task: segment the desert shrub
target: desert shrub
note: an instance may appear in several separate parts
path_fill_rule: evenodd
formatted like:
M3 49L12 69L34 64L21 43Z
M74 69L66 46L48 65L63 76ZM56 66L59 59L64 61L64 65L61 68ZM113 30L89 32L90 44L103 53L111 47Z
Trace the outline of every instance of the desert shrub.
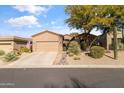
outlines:
M74 56L74 54L72 53L67 54L71 57L72 56Z
M80 57L78 56L74 56L74 58L72 59L76 60L80 60Z
M67 54L71 53L67 50L66 53Z
M81 51L79 43L75 41L73 41L69 44L68 49L69 54L70 53L73 53L75 55L79 55Z
M5 51L1 50L0 51L0 56L3 56L5 53Z
M99 46L93 46L92 48L91 46L90 55L91 56L94 58L99 58L103 57L104 53L105 53L105 49L103 47Z
M7 53L4 57L4 59L7 63L8 62L14 61L18 59L18 57L15 52L9 52L11 53Z
M81 42L81 49L85 51L87 49L87 45L86 42L82 41L84 42Z
M63 46L63 51L67 51L67 50L66 46Z
M21 54L22 53L26 52L24 53L30 53L31 51L29 48L25 47L21 47L20 50Z
M120 43L119 46L119 50L124 50L124 44L122 43Z
M13 52L18 56L19 56L23 53L19 50L14 50Z

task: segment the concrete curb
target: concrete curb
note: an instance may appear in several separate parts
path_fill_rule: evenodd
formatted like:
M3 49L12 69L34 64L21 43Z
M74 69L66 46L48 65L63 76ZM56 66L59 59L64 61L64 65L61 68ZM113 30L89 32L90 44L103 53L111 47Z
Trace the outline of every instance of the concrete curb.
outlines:
M17 65L15 66L1 66L0 69L5 68L124 68L124 65L43 65L45 66L42 65L38 66L40 65L34 66L30 65L26 66L21 66Z

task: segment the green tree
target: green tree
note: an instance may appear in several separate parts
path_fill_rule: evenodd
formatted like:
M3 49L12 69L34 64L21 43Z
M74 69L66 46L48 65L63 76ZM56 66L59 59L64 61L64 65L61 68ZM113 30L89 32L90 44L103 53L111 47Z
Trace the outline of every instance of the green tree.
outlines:
M71 29L75 28L84 32L84 33L88 33L84 35L87 35L85 36L86 38L85 41L87 45L88 43L88 35L90 32L94 27L94 25L89 24L91 20L95 14L94 6L82 6L78 5L80 6L67 6L65 9L66 14L70 15L69 16L69 17L66 21L66 22Z
M78 32L74 32L69 34L72 36L76 36L80 34Z
M112 32L114 37L114 59L117 59L117 32L116 28L118 27L118 22L123 20L124 18L124 6L115 5L113 6L114 5L107 6L103 5L97 6L99 5L90 5L86 6L66 6L65 11L69 16L69 17L66 21L66 23L70 26L68 27L75 28L81 30L82 30L86 33L90 33L91 32L93 28L98 27L96 28L102 30L103 34L105 34L109 32Z

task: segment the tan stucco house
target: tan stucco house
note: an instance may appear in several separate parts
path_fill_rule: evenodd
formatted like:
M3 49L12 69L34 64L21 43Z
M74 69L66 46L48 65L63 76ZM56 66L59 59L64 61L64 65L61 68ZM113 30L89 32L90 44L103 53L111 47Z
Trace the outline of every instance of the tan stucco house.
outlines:
M22 47L32 48L30 47L32 47L33 52L59 52L63 50L63 45L66 45L67 41L69 42L75 38L71 36L66 34L67 35L62 35L57 33L46 30L46 31L41 32L33 35L32 38L33 39L28 38L24 38L15 36L0 36L0 50L4 50L5 52L9 52L15 50L19 50L21 46ZM103 46L105 49L109 50L112 49L113 35L111 34L105 34L105 35L101 37L98 41L102 47ZM122 38L122 33L120 32L118 32L117 39L118 37L118 42L121 42ZM80 40L83 40L84 38L83 34L80 34L76 37ZM90 35L89 40L90 38L92 42L92 39L96 37L97 36ZM30 44L28 43L31 42Z
M67 34L64 35L64 40L71 40L73 37L71 35Z
M64 37L63 46L67 46L72 39L74 37L70 36L72 35L67 34L63 35Z
M32 43L33 47L32 45L33 49L33 52L52 52L50 51L54 52L58 52L63 50L63 35L59 34L46 30L46 31L41 32L36 34L32 36Z
M29 41L30 41L32 40L28 38L24 38L15 36L0 36L0 50L3 50L7 53L15 50L19 50L21 46L22 47L28 47L28 45L27 45Z
M113 33L107 34L109 33L106 34L100 38L99 43L100 41L100 45L102 45L105 49L110 50L114 49L113 48ZM119 50L119 44L122 43L122 32L118 31L117 33L117 37L118 47Z

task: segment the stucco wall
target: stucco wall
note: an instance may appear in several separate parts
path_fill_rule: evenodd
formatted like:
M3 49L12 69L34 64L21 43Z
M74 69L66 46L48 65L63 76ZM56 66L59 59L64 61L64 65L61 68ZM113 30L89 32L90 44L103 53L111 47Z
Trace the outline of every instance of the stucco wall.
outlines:
M27 42L19 41L15 41L14 44L14 50L18 50L22 47L27 47Z
M38 52L37 50L42 50L42 49L38 49L36 48L40 48L47 47L43 49L46 49L47 48L49 50L53 49L51 50L56 51L62 50L62 47L63 43L62 42L63 38L61 36L51 33L47 32L43 32L45 33L42 33L38 35L32 37L33 43L33 51L37 51ZM37 46L38 42L48 42L46 43L48 44L44 43L46 45L43 45L43 43L39 43L41 45L38 45ZM52 43L54 44L49 44ZM56 48L53 48L54 47Z
M68 35L64 35L64 39L71 40L72 38L72 37Z
M14 42L12 41L0 41L0 50L3 50L7 53L13 50L14 49L13 44L14 46Z
M107 34L107 49L112 49L112 45L111 47L112 43L113 34ZM118 31L117 38L122 38L122 34L123 33L119 32Z
M48 33L50 32L47 32L43 33L33 37L33 41L59 41L58 38L59 36L54 34Z

